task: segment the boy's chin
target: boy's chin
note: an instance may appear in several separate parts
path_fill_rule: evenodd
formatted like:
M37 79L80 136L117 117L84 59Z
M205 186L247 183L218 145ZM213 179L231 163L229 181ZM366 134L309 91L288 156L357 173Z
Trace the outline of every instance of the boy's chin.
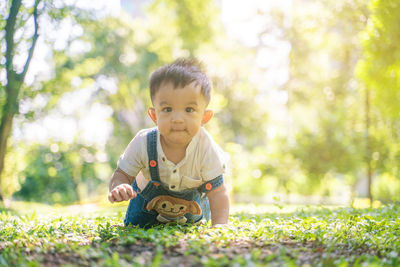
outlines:
M185 145L189 144L192 139L192 137L186 133L174 133L169 136L170 137L165 138L168 143L172 144L181 145Z

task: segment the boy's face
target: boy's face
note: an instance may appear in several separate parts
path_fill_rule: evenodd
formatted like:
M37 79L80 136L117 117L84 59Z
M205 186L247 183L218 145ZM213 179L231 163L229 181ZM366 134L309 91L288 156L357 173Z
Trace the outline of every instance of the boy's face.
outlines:
M187 85L183 88L174 88L173 83L163 83L153 97L153 108L149 108L148 113L159 129L161 137L161 141L168 145L179 146L187 146L199 130L201 126L210 120L212 116L212 110L206 110L207 103L204 96L201 93L201 88L193 83Z

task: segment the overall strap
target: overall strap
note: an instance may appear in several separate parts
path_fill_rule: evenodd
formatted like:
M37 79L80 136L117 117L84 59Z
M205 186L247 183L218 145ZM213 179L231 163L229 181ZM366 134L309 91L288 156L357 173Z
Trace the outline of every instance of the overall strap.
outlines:
M223 175L221 175L217 177L207 182L206 182L198 188L198 191L203 194L206 194L215 189L219 187L224 184L224 180Z
M147 150L149 161L149 168L152 181L160 182L159 172L158 165L157 141L157 129L156 129L149 131L147 134Z

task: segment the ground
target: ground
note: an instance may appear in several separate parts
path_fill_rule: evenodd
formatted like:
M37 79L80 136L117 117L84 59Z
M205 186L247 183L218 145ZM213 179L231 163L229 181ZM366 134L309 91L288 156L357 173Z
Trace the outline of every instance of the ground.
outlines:
M0 266L165 266L359 266L400 266L400 205L392 204L377 208L363 209L313 206L303 207L284 207L244 205L234 207L228 227L214 229L208 225L194 226L166 225L145 230L134 227L124 227L122 223L124 207L99 208L95 205L34 209L24 205L22 213L12 209L3 209L0 214Z

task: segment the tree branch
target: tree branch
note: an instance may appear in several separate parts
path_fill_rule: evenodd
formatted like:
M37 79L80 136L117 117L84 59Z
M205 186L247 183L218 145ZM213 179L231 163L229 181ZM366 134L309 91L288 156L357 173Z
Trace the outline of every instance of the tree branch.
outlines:
M14 53L13 55L14 49L14 38L16 19L19 10L21 5L21 0L13 0L10 8L10 12L6 23L5 29L6 35L5 33L6 45L6 64L5 62L6 67L7 75L10 75L13 70L13 61Z
M38 32L38 27L39 29L38 22L38 4L39 4L41 0L36 0L35 3L33 12L34 20L34 24L35 30L33 35L32 40L31 46L29 50L27 59L23 70L21 74L19 74L19 80L22 81L24 80L25 76L30 64L33 54L36 44L38 37L39 37Z

